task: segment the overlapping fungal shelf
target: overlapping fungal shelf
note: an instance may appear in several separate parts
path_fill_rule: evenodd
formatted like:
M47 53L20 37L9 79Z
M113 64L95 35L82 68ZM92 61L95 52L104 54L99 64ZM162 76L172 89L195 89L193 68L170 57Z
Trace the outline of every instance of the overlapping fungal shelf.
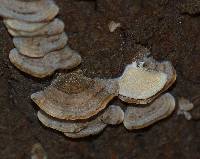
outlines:
M56 79L52 81L51 85L44 89L31 95L31 98L39 108L37 115L42 124L47 127L60 131L66 136L72 138L80 138L98 134L104 130L107 125L118 125L122 123L127 130L140 129L146 127L156 122L169 116L175 110L175 101L173 96L168 93L163 93L176 81L176 71L169 61L158 62L152 57L147 57L151 54L144 53L143 57L126 66L121 76L114 79L110 79L90 78L85 76L81 70L76 70L72 72L59 74ZM81 58L79 54L67 46L68 37L64 31L64 24L60 19L55 18L59 11L58 6L51 0L34 0L25 2L21 0L0 0L0 14L4 19L4 23L7 28L9 33L14 37L13 41L15 48L10 51L9 57L11 62L20 70L35 77L42 78L50 75L59 69L69 69L77 66L81 63ZM127 103L127 107L123 106L123 110L120 106L109 104L114 98L118 98L123 102Z
M131 64L127 65L123 73L120 77L113 79L109 79L89 78L85 76L81 70L74 71L66 74L60 74L56 79L51 82L53 83L42 91L32 94L31 99L37 104L40 109L38 116L39 120L47 127L58 130L68 137L73 138L79 138L97 134L103 131L108 124L117 125L122 123L129 130L144 128L155 123L156 122L169 116L175 110L175 99L170 93L162 93L173 84L176 78L176 73L171 63L166 61L162 62L158 62L151 57L145 57L139 61L135 61ZM110 101L115 99L113 97L118 97L124 102L128 103L127 107L122 108L116 105L110 105Z
M56 70L61 69L70 69L79 65L81 61L80 55L75 51L71 49L67 46L68 37L64 30L64 24L62 20L55 18L60 10L53 0L38 0L34 1L8 0L0 0L0 14L4 19L4 23L7 28L9 33L14 37L13 41L15 48L9 52L9 56L10 60L16 67L22 71L35 77L42 78L53 74Z

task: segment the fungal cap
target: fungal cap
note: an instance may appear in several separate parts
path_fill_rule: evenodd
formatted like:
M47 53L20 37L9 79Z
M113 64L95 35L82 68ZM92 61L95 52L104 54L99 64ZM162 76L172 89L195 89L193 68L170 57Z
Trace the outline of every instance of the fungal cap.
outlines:
M124 118L124 113L120 106L114 105L110 105L105 111L102 116L102 121L107 124L114 125L121 124L123 122Z
M139 129L144 128L158 121L167 117L174 111L175 107L175 100L173 96L171 94L167 93L161 96L151 103L143 107L135 107L131 106L126 109L125 114L124 122L123 122L125 127L130 130L135 129Z
M148 70L142 67L138 67L136 63L136 62L133 63L127 66L123 74L119 79L119 94L130 98L139 99L145 99L149 98L153 96L161 90L165 85L167 81L167 76L165 73L152 70Z
M108 124L113 124L111 125L119 124L123 121L124 115L124 114L120 107L118 106L116 106L110 105L106 110L98 114L92 118L91 119L81 120L73 120L75 121L67 120L63 120L55 118L50 116L44 112L40 110L37 115L39 120L41 121L41 123L47 127L60 131L64 133L73 133L78 136L83 133L86 135L84 136L94 135L101 130ZM100 128L100 129L98 128L99 126Z
M105 126L106 124L100 121L98 117L90 120L78 120L74 121L58 119L50 116L44 112L40 110L37 115L41 123L47 127L57 130L64 133L76 133L81 131L89 127L94 127L94 125L98 125Z
M118 106L112 105L110 105L104 112L95 119L97 122L93 124L92 124L78 132L74 133L64 133L67 137L74 138L80 138L89 136L98 134L102 131L103 131L107 124L109 124L114 125L119 124L123 121L124 117L124 113L122 109ZM105 125L102 124L104 123Z
M28 38L39 36L51 36L61 34L64 30L64 22L61 20L57 18L52 21L51 21L45 25L41 28L32 32L29 32L22 29L26 26L24 26L20 29L22 30L16 30L10 27L8 27L8 31L12 36L17 37L30 37Z
M74 72L59 76L56 80L52 82L52 85L48 87L43 91L32 94L31 98L42 110L53 117L60 119L70 120L87 119L97 114L102 110L106 108L107 104L117 95L118 86L116 81L112 80L91 79L84 76L81 71Z
M17 37L13 38L13 42L18 51L23 55L30 57L43 57L48 53L58 50L62 49L66 46L68 39L67 35L64 33L56 35L45 37L34 37L30 38L24 37Z
M52 52L41 58L32 58L22 55L15 49L11 50L9 56L10 61L20 70L35 77L42 78L52 75L56 70L61 69L70 69L77 66L81 63L81 59L80 55L73 50L72 51L69 47L65 47L64 49L57 51Z
M84 129L79 132L73 133L64 133L64 135L70 138L81 138L91 136L96 135L100 133L106 128L106 124L104 124L100 123L100 124L93 125L90 127L88 127Z
M145 99L129 98L131 97L123 96L123 95L119 93L119 98L123 101L129 103L142 104L146 104L151 102L158 97L161 93L165 91L170 87L172 86L176 79L176 72L174 68L171 63L171 62L168 61L158 62L154 59L151 57L144 57L139 64L139 67L137 63L132 64L133 69L134 68L138 68L148 72L150 71L152 74L152 70L154 73L155 71L157 75L164 75L163 78L165 75L165 83L163 87L160 87L160 91L159 89L154 89L154 95L150 96L151 89L149 90L145 90L145 89L142 91L147 92L144 94L148 94L146 93L149 92L149 97ZM139 82L144 87L142 83L143 82ZM155 88L156 87L156 83L154 83ZM138 85L138 89L140 90L140 88ZM148 83L148 81L144 81L147 83ZM132 90L130 91L134 91L136 90ZM158 85L157 88L159 88ZM129 83L131 82L130 80ZM167 79L166 77L167 75ZM156 90L158 91L155 91Z
M22 21L14 19L5 19L3 20L5 25L6 25L6 27L16 31L32 32L34 32L42 28L49 23L44 22L38 23L34 23Z
M4 17L5 18L15 19L28 22L44 22L52 20L57 14L58 14L59 10L58 6L55 4L53 0L41 0L30 2L25 2L18 0L1 0L0 11L0 16Z

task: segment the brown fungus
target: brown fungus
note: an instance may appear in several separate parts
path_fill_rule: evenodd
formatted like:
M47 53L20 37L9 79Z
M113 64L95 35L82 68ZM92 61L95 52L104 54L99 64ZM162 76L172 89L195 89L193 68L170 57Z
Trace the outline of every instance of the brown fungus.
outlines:
M142 107L137 107L129 106L125 112L124 122L123 122L125 127L130 130L135 129L139 129L144 128L162 119L167 117L174 111L175 107L175 100L173 96L171 94L167 93L161 96L151 103Z
M129 103L142 104L146 104L152 101L161 93L166 90L175 82L176 78L176 74L175 70L170 62L166 61L160 63L156 61L152 58L144 58L143 60L139 62L135 62L127 66L122 76L118 79L119 83L119 98L123 101Z
M84 120L74 120L76 121L66 120L57 119L55 118L50 116L44 112L40 110L38 113L38 118L41 122L43 124L47 127L63 132L66 136L74 138L84 137L97 134L103 130L107 125L107 124L111 124L113 125L121 123L123 120L124 114L120 107L111 105L106 108L106 110L98 114L92 118Z
M23 21L32 22L43 22L52 20L58 13L59 9L57 5L55 4L53 0L40 0L29 2L25 2L18 0L0 0L0 16L4 17L5 18L15 19Z
M73 50L66 46L65 48L61 50L48 53L48 54L41 58L31 58L27 56L22 55L15 49L11 50L9 56L10 61L19 69L22 71L35 77L42 78L50 75L54 73L56 70L61 69L70 69L79 65L81 61L81 58L79 54Z
M29 57L42 57L46 55L47 53L62 49L66 46L68 39L67 35L64 33L61 34L47 37L34 37L30 38L22 37L15 37L13 40L13 42L15 46L20 53Z
M123 122L124 118L124 113L120 106L112 105L110 105L105 111L102 116L102 121L107 124L114 125L121 124Z
M74 72L62 75L52 82L52 84L43 91L35 93L31 96L32 100L44 111L48 114L56 118L69 120L86 119L91 117L95 115L106 107L109 102L118 94L118 83L114 80L93 79L85 77L81 71L76 71Z
M80 131L89 127L92 127L94 125L102 126L104 127L108 124L102 123L99 117L98 117L94 119L88 120L78 120L73 121L60 119L55 119L57 118L52 117L44 112L40 110L37 115L41 123L47 127L57 130L64 133L68 132L69 133L75 133L80 132Z
M44 36L49 36L61 34L64 30L64 24L62 20L61 22L61 20L57 18L55 19L54 20L50 22L46 25L38 30L31 32L29 32L21 30L15 30L7 26L8 27L8 31L12 36L19 37L19 36L22 37L27 37Z
M84 129L79 132L73 133L71 133L65 132L64 135L70 138L81 138L90 136L99 134L100 133L106 128L106 124L98 123L99 124L91 125L91 126Z
M19 31L30 32L34 32L42 28L49 23L46 22L36 23L27 22L14 19L4 19L4 24L5 24L7 28L9 28L13 30Z

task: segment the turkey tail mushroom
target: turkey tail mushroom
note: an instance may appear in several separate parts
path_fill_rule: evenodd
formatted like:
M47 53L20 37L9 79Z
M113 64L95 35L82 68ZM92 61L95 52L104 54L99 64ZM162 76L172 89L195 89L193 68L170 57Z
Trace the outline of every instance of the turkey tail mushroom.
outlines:
M118 83L114 80L92 79L87 77L83 75L82 71L76 71L70 73L58 76L52 83L51 85L42 91L32 94L31 98L40 108L48 114L56 118L60 119L71 120L86 119L91 117L95 115L102 110L106 108L107 104L118 94Z
M176 72L172 65L169 61L159 62L158 62L151 57L149 58L144 58L141 62L137 63L138 62L134 62L131 64L126 66L126 68L124 72L120 78L118 78L119 86L119 98L123 101L129 103L141 104L145 104L149 103L158 97L161 93L165 91L175 82L176 78Z
M114 125L119 124L123 122L124 114L124 113L120 107L111 105L112 106L108 106L108 108L105 108L105 111L99 113L91 118L83 120L67 120L59 119L52 117L44 112L40 110L38 113L38 118L42 124L46 126L47 127L57 130L65 134L65 136L72 138L79 138L97 134L104 130L108 124Z
M75 51L71 49L67 46L68 37L64 31L64 24L62 20L55 18L58 13L59 9L53 0L22 1L20 0L0 0L0 14L4 19L4 23L7 28L9 33L14 36L13 43L16 48L10 51L9 57L11 62L20 70L28 74L38 78L43 78L52 75L56 70L63 69L69 69L73 68L77 66L81 63L81 58L79 54Z
M51 20L58 14L59 10L58 6L55 4L53 0L40 0L29 2L25 2L18 0L0 0L0 16L5 17L3 18L15 19L23 21L36 23L39 22L46 22Z
M130 106L126 109L125 113L124 122L123 122L125 127L130 130L135 129L139 129L144 128L158 121L167 117L174 111L175 107L175 100L173 96L171 94L167 93L157 98L156 100L149 104L144 106L145 107L135 106L137 107L131 106Z

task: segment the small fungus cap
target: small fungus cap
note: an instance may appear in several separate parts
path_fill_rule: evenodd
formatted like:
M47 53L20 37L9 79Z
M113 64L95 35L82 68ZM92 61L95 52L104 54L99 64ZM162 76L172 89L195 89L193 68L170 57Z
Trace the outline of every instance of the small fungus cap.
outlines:
M120 106L112 105L110 105L105 111L102 116L102 121L107 124L114 125L121 124L123 122L124 118L124 113Z
M161 96L151 103L142 107L137 107L129 106L125 112L124 122L123 122L125 127L130 130L135 129L139 129L144 128L162 119L167 117L174 111L175 107L175 100L173 96L171 94L167 93Z
M89 120L73 120L75 121L59 119L52 117L44 112L44 111L39 110L37 116L41 123L47 127L57 130L64 133L77 133L89 127L94 127L96 125L104 127L108 124L103 123L100 119L100 117L96 117Z
M97 134L101 132L107 125L107 124L111 124L114 125L122 123L124 118L124 113L120 107L118 106L111 105L103 111L99 113L93 117L89 119L81 120L67 120L59 119L52 117L44 112L43 110L38 111L38 118L41 122L41 123L47 127L57 130L63 133L65 133L65 135L69 137L76 138L84 137Z
M40 0L28 2L26 2L18 0L0 0L0 16L1 16L5 18L15 19L28 22L44 22L52 20L57 14L58 14L59 10L58 6L55 4L53 0Z
M119 94L130 98L139 99L146 99L154 95L160 91L163 88L167 81L167 76L165 73L152 70L148 70L142 67L137 66L136 62L133 63L127 66L123 74L119 79Z
M64 135L70 138L75 138L73 139L77 138L81 138L91 136L96 135L100 133L106 128L106 124L99 123L95 125L91 125L91 126L84 129L80 131L75 133L71 133L65 132Z
M95 115L102 110L106 108L107 104L118 94L118 83L114 80L110 80L94 79L88 78L83 75L82 71L76 71L70 73L61 75L56 79L52 82L52 84L43 91L35 93L31 96L32 100L44 111L48 114L56 118L70 120L86 119L91 117Z
M68 40L68 36L63 32L62 34L54 35L55 36L41 37L34 37L30 38L24 37L17 37L13 38L13 42L18 51L23 55L30 57L43 57L48 53L58 50L63 49L66 45Z
M22 29L26 27L22 25L21 30L16 30L12 28L14 27L10 27L7 25L5 26L8 26L8 31L12 36L17 37L27 37L31 38L34 37L47 36L51 36L60 34L64 32L64 22L61 20L57 18L55 18L55 19L49 22L45 25L39 29L32 32L25 31Z
M52 75L56 70L61 69L69 69L73 68L77 66L81 63L81 58L79 54L75 51L66 46L66 47L61 50L48 53L44 57L40 58L31 58L27 56L25 56L19 53L17 49L14 49L10 51L9 58L12 64L13 64L20 70L26 73L38 78L43 78Z
M137 61L127 66L122 76L118 79L119 83L119 98L123 101L129 103L141 104L145 104L149 103L159 96L159 94L160 94L165 91L175 82L176 78L176 72L174 68L171 63L171 62L168 61L158 62L154 59L151 57L145 57L139 62Z
M6 27L16 31L32 32L34 32L42 28L49 23L46 22L36 23L27 22L14 19L4 19L4 23L6 26Z

